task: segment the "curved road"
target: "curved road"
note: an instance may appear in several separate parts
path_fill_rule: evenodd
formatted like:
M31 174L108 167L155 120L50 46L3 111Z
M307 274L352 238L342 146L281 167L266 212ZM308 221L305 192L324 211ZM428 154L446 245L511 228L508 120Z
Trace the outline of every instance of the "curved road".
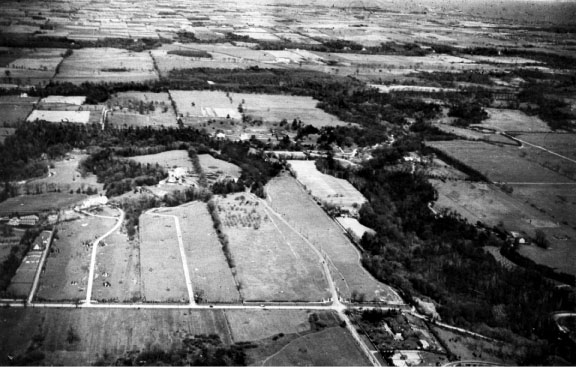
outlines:
M91 295L93 286L95 266L96 260L97 249L100 242L107 237L116 231L120 228L123 222L125 216L125 212L118 208L120 212L120 217L117 218L117 222L112 229L100 237L96 239L93 243L88 281L86 297L85 301L89 305L91 301ZM116 217L103 217L106 218L114 218Z

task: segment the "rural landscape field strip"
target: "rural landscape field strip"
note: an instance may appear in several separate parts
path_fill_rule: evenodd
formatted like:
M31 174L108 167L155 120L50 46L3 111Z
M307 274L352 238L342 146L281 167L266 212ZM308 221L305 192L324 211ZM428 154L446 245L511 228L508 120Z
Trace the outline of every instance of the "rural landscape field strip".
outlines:
M176 207L160 209L162 213L177 216L181 226L182 234L190 276L198 302L231 303L240 302L241 298L233 275L225 257L211 218L205 203L201 202L194 202Z
M141 270L144 293L143 297L146 302L190 302L190 295L182 262L179 240L175 226L175 219L170 216L163 216L153 213L147 213L140 216L141 256Z
M190 270L189 272L186 256L183 242L182 237L182 233L179 220L177 216L173 215L168 215L157 213L156 214L160 216L170 217L174 219L179 248L180 252L180 256L182 263L186 285L188 293L190 304L195 304L194 298L194 294L190 277Z
M121 227L125 216L125 212L119 208L120 214L119 218L109 217L103 217L110 219L117 219L117 222L112 229L111 229L106 233L95 240L92 245L92 251L91 256L89 273L87 289L86 298L86 303L90 303L92 295L92 291L94 280L94 272L95 268L97 251L100 243L103 240Z
M286 175L273 179L267 186L267 194L269 205L306 238L332 263L343 277L343 281L348 284L350 291L340 295L346 299L350 299L353 291L363 294L367 297L366 301L375 299L381 302L387 302L396 303L401 302L401 298L390 287L375 280L360 264L360 255L354 246L344 234L340 226L333 221L308 195L295 179ZM346 286L342 284L339 291L343 293ZM334 277L337 283L341 277Z
M327 286L319 261L310 256L310 248L297 236L292 233L280 223L275 223L260 200L252 194L242 193L217 198L216 203L223 230L228 239L231 256L235 265L235 271L240 287L240 291L245 301L312 301L319 302L329 297Z

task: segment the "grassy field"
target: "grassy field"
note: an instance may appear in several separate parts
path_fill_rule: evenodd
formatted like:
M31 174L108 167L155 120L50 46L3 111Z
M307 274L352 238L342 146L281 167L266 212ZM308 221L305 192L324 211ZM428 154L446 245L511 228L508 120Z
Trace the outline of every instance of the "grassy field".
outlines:
M16 126L20 123L24 122L29 114L32 112L34 106L33 104L38 101L38 97L26 97L22 98L13 96L0 96L0 114L2 118L1 122L9 126Z
M337 366L370 365L370 361L365 356L346 329L337 326L324 329L316 333L305 335L291 342L278 352L265 360L261 365L270 366L278 366L303 365L322 366L326 365Z
M0 215L8 215L15 212L24 214L29 213L35 213L44 211L55 210L72 206L87 198L87 196L82 194L56 193L20 196L8 199L0 203Z
M458 140L448 141L427 142L426 144L442 151L463 163L475 169L486 176L491 180L497 182L557 183L572 182L571 180L556 173L535 163L523 158L525 153L516 147L500 147L482 142Z
M115 222L114 220L89 216L86 216L78 220L63 222L56 227L58 231L52 244L51 251L47 257L45 269L41 275L37 296L38 300L48 300L52 301L81 299L85 297L88 279L92 242L112 228Z
M364 294L367 301L377 300L385 302L402 302L397 294L387 286L374 279L360 264L358 252L340 228L308 195L294 178L284 175L273 179L266 187L269 201L274 210L283 216L295 229L301 233L315 246L323 252L333 265L331 271L342 298L350 299L352 291Z
M561 155L565 156L574 160L576 160L576 150L575 146L576 140L576 134L559 134L543 133L541 134L522 134L515 136L518 138L527 142L543 147Z
M214 182L223 177L223 175L232 177L236 179L240 177L241 173L241 168L231 163L215 158L209 154L199 154L198 157L203 170L209 182Z
M469 177L464 173L447 164L447 163L440 159L434 158L430 164L425 167L425 174L434 177L441 177L447 179L458 179L463 180Z
M516 356L516 350L510 345L499 342L491 342L455 333L451 331L435 326L430 326L447 346L449 350L461 360L480 360L497 364L512 365L517 365L516 359L520 353Z
M235 280L227 263L216 233L214 229L212 219L204 202L193 202L177 207L162 209L159 213L177 216L181 227L188 267L195 294L201 296L199 302L220 303L235 303L240 301L240 295L237 290Z
M125 124L128 126L176 126L177 118L172 107L168 93L122 92L115 95L108 103L112 110L107 116L108 122L115 126L122 126Z
M360 208L362 204L366 202L366 198L351 184L348 181L324 174L316 169L315 161L294 160L288 162L298 181L304 185L307 189L311 191L311 195L317 198L321 201L333 204L347 210L354 211Z
M251 301L318 301L328 298L327 285L318 258L307 244L277 218L270 215L265 207L255 196L248 194L235 194L217 198L216 202L224 233L228 236L230 251L235 264L236 277L240 286L240 292L244 300Z
M339 224L343 226L358 242L367 231L368 233L375 234L375 231L359 223L357 219L349 217L337 217L336 219Z
M67 159L54 162L54 168L50 168L50 176L29 181L25 186L29 187L31 192L34 192L36 186L40 185L42 192L54 192L58 190L67 194L71 189L75 192L79 189L84 190L91 188L99 192L103 192L103 184L97 182L97 178L93 173L88 173L84 178L77 169L80 161L88 155L82 154L71 154Z
M280 333L288 334L297 333L304 333L310 330L310 324L308 320L310 311L306 310L289 310L275 311L266 309L258 310L229 310L225 311L228 322L230 326L232 338L234 342L242 342L257 341L263 339L270 338Z
M85 48L83 49L75 50L73 54L64 60L54 80L61 82L70 82L75 84L79 84L86 81L91 82L141 82L151 80L157 80L158 76L155 71L152 60L148 52L133 52L125 50L112 48Z
M167 169L171 169L177 167L183 167L187 169L192 171L193 167L192 162L189 157L187 151L183 150L171 150L161 153L130 157L129 159L136 161L142 164L157 164Z
M550 128L546 123L536 116L529 116L518 110L487 108L486 109L490 117L477 126L491 128L501 131L511 131L534 132L549 132Z
M18 268L7 290L9 294L11 294L17 298L26 298L30 293L36 272L38 268L42 255L42 251L30 251L22 260L22 262Z
M576 205L576 185L513 185L514 196L525 202L532 204L537 208L549 215L556 221L576 229L576 218L574 215L574 208Z
M121 302L128 301L140 300L141 296L140 257L139 244L135 241L130 241L125 233L117 231L101 242L97 252L92 298L97 300Z
M268 122L279 122L284 119L291 123L294 119L300 119L303 124L310 124L317 127L347 125L336 117L328 114L316 107L317 101L310 97L258 94L246 94L204 91L181 91L171 90L170 94L175 102L179 113L183 114L188 122L203 122L215 118L226 119L227 117L238 120L242 117L238 110L238 106L242 103L243 113L255 119L261 119Z
M0 364L9 365L8 354L18 355L34 344L32 339L41 340L33 349L43 352L46 357L43 363L53 365L92 365L102 359L113 366L117 358L131 352L139 352L156 347L168 350L174 347L180 347L182 338L189 336L204 334L218 334L224 343L229 344L231 340L224 311L203 310L199 311L186 310L88 309L31 309L1 308L0 313ZM71 344L66 340L70 329L79 338Z
M469 140L480 140L487 141L498 144L511 144L515 145L516 143L511 139L499 134L489 133L485 133L478 131L470 129L453 126L445 124L435 124L434 126L444 132L462 137Z
M165 217L154 214L145 214L140 217L140 262L143 293L143 297L146 302L185 302L189 301L177 236L175 226L175 220L171 217Z

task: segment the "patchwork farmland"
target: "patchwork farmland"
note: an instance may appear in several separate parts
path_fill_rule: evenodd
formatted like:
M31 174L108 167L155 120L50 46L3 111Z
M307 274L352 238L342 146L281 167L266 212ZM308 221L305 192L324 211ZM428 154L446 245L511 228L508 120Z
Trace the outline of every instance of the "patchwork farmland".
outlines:
M114 126L120 127L129 126L153 126L157 127L162 126L167 127L172 126L176 126L177 119L171 104L168 93L123 92L117 94L107 103L111 110L107 116L107 121Z

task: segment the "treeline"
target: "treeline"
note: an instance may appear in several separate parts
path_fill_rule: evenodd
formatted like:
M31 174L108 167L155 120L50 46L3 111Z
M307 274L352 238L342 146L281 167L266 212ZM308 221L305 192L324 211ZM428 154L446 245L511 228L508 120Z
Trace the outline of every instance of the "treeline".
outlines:
M168 175L166 171L157 164L153 165L149 164L144 165L133 160L125 159L119 159L114 156L112 150L108 149L101 149L80 162L80 168L86 171L95 173L99 183L103 183L107 196L117 196L132 190L138 186L150 186L158 184L160 180L165 179Z
M426 144L424 152L429 153L433 153L437 155L441 159L445 162L462 172L468 175L473 180L478 181L491 182L491 180L481 172L462 162L451 155L438 148L427 145Z
M484 120L489 118L488 113L483 109L481 105L472 101L459 101L452 104L449 109L448 116L457 118L454 124L461 127L466 127L472 124L480 124Z

